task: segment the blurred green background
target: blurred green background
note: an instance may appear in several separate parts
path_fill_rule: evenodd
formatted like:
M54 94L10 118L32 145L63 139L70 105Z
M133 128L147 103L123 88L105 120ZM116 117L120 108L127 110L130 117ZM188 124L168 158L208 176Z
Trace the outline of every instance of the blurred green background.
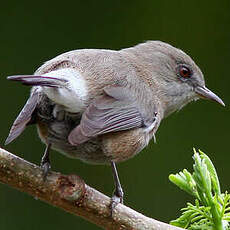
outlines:
M200 148L210 156L216 167L220 178L223 191L230 190L229 169L230 156L229 151L229 109L230 95L229 91L230 77L230 0L202 1L165 1L112 0L90 1L17 1L1 1L0 14L0 62L1 88L0 92L1 104L1 129L0 142L2 146L13 121L25 102L29 94L29 88L6 80L6 76L16 74L30 74L45 61L65 51L82 48L100 48L119 49L131 46L146 40L162 40L182 49L193 57L202 70L206 78L207 86L219 95L226 104L225 108L215 103L204 101L189 104L181 111L163 121L157 133L157 144L151 143L145 150L134 158L118 165L120 177L125 193L125 204L146 215L166 222L177 217L180 209L190 197L185 194L169 182L168 175L184 168L192 169L192 147ZM101 229L78 217L73 216L27 195L0 184L0 230L9 230L66 229L74 227L78 229ZM54 170L67 174L77 173L90 185L110 196L113 189L113 184L110 167L104 166L94 166L85 164L78 160L71 160L53 151L52 158L52 166ZM36 130L34 125L25 131L16 141L5 148L32 162L39 164L44 147L37 136Z

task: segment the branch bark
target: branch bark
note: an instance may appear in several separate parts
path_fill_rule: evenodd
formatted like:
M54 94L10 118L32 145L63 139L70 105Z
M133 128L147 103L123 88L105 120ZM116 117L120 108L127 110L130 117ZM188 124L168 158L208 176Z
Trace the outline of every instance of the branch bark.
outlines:
M96 190L85 184L83 180L79 176L73 175L63 175L52 171L48 176L46 181L43 181L42 172L39 166L35 165L20 158L0 148L0 182L8 185L16 189L28 194L75 215L80 216L97 225L105 229L113 230L118 229L147 230L177 230L182 229L147 217L121 204L118 204L115 209L112 218L110 215L110 211L109 207L110 203L110 198Z

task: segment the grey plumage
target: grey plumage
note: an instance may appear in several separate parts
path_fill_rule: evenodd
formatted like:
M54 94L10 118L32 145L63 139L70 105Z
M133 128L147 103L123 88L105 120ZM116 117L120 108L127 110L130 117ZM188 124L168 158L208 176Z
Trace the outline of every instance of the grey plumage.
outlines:
M33 86L29 100L13 125L6 143L10 142L16 138L32 120L37 123L40 136L45 143L51 143L53 148L58 150L71 157L78 158L93 163L107 163L111 161L119 162L127 159L139 152L145 147L156 132L162 119L190 102L203 96L223 104L220 98L206 90L203 75L199 68L189 56L180 50L160 41L150 41L136 46L118 51L89 49L71 51L60 55L41 66L34 75L12 76L7 79L11 80L20 81L24 84ZM180 70L190 70L188 78L182 77ZM80 83L85 87L75 90Z

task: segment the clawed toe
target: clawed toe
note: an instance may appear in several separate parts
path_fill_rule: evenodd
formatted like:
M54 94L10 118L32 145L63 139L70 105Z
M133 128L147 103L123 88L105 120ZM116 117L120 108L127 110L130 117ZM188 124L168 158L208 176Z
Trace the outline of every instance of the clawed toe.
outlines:
M114 194L113 195L111 198L110 209L111 213L110 214L112 218L112 216L115 208L119 203L123 204L123 194L122 196L118 196Z
M45 163L41 163L41 167L43 171L43 180L45 181L49 172L51 168L51 164L48 162L43 162Z
M43 180L45 181L49 172L51 168L51 166L49 158L49 152L51 145L52 144L47 144L44 154L41 161L41 167L43 171Z

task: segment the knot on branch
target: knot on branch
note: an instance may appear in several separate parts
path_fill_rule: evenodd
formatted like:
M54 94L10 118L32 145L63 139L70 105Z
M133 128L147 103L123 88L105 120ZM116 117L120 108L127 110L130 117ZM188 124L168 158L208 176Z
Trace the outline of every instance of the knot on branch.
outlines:
M61 198L69 201L73 201L77 203L78 204L83 200L86 190L85 186L85 182L78 176L76 175L72 175L64 176L66 175L63 175L59 176L57 181L58 191Z

